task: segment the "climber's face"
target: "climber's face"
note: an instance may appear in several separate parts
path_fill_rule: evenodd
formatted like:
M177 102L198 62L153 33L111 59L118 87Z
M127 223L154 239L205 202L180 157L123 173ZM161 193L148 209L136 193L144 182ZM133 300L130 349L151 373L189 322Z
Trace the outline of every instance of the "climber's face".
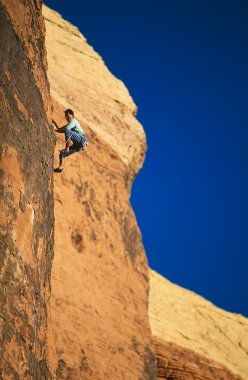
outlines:
M73 115L70 114L65 112L65 117L68 122L69 122L73 119Z

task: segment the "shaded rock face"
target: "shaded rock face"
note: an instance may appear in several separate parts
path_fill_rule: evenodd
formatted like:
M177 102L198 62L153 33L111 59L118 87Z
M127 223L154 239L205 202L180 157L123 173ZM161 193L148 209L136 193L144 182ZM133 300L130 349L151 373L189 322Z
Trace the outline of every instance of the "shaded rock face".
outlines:
M49 365L50 350L47 305L49 301L51 268L53 255L53 188L51 172L53 161L54 138L47 121L49 109L49 88L46 72L46 61L44 43L44 22L41 12L41 1L14 1L1 0L0 7L1 41L0 46L0 107L1 111L0 126L1 133L0 150L0 243L1 247L0 262L0 326L1 330L0 341L0 379L49 379L51 375Z
M157 358L157 379L178 380L224 380L243 380L240 376L234 374L230 370L213 359L209 359L204 356L200 355L195 352L184 347L181 347L174 343L169 343L154 337L155 350Z
M141 237L129 200L131 183L143 162L146 149L145 135L143 129L134 116L136 108L125 86L110 73L99 56L87 43L85 39L74 26L65 21L56 13L44 7L44 13L46 21L46 43L48 58L48 73L54 105L54 118L60 126L67 124L62 112L67 108L72 108L84 129L89 140L89 146L85 152L77 153L66 159L63 173L55 175L55 254L52 278L52 326L57 358L57 379L82 379L103 380L108 379L151 380L156 378L155 359L148 316L149 271ZM58 134L54 160L58 163L58 149L63 149L65 136Z
M190 291L172 283L154 271L150 271L150 278L149 314L151 327L154 339L156 355L158 359L158 378L175 380L181 379L248 379L248 319L240 315L224 311L202 297Z

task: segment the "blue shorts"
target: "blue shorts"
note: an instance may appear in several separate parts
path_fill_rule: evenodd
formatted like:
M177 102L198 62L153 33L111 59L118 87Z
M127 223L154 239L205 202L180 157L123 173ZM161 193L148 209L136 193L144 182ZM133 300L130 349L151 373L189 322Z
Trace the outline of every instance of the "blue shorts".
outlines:
M86 143L86 138L84 134L83 136L76 132L66 129L65 133L66 139L67 141L70 137L73 144L73 145L69 147L69 151L67 152L66 152L61 151L59 156L64 158L70 155L79 151L83 148L85 141Z

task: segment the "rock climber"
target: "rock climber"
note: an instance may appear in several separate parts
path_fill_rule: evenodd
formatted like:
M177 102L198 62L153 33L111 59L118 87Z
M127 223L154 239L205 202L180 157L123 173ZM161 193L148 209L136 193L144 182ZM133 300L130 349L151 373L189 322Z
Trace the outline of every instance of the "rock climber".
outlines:
M65 133L65 143L66 145L64 149L60 151L59 158L59 167L55 168L54 171L60 173L63 171L63 167L64 159L70 155L74 153L78 152L82 149L87 145L87 140L84 131L81 126L77 119L74 118L74 112L70 109L65 109L65 117L68 123L60 129L54 119L52 122L56 127L55 132L60 133ZM72 140L73 144L71 146L69 145Z

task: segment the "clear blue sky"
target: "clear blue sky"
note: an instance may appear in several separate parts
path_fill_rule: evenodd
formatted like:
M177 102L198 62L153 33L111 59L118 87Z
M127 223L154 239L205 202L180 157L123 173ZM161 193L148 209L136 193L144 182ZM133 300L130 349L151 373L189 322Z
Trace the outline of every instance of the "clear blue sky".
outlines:
M224 309L248 316L248 178L247 174L248 160L248 118L247 114L248 92L248 1L194 0L151 0L121 1L115 0L65 1L45 0L46 4L61 13L63 17L77 26L97 52L101 55L112 73L124 81L139 109L137 117L144 127L147 136L148 146L146 161L133 186L131 200L141 229L150 267L156 270L170 280L203 296Z

